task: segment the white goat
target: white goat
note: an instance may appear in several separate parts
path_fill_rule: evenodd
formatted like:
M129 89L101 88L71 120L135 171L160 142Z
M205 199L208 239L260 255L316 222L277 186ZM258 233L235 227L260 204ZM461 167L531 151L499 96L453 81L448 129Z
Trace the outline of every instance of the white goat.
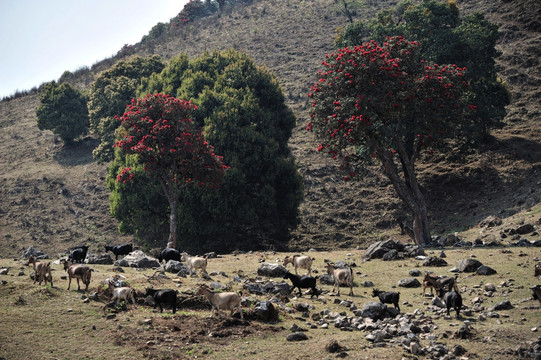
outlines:
M91 277L91 272L94 271L87 266L80 264L71 264L69 260L64 260L63 258L62 262L65 270L68 274L69 279L68 290L70 289L72 278L76 278L78 286L78 290L80 290L80 286L79 281L80 279L86 286L85 291L87 291L90 283Z
M130 299L135 306L134 290L132 288L128 287L117 287L119 288L114 288L112 297L111 302L115 302L116 303L122 301L123 301L128 305Z
M241 319L243 319L243 314L241 306L241 297L237 293L231 292L214 292L202 284L197 291L195 295L202 295L207 298L210 303L212 307L211 313L211 317L214 317L214 312L222 309L231 311L231 315L232 317L235 307L240 314Z
M185 262L188 267L190 271L190 276L194 273L196 269L201 269L202 273L207 274L206 269L207 263L207 259L202 257L192 256L188 255L185 251L181 255L181 259Z
M49 281L52 287L53 286L50 262L37 262L34 256L30 256L28 260L28 264L33 264L34 272L34 285L39 278L39 284L40 286L43 280L47 286L47 281Z
M286 256L283 263L284 268L287 264L292 263L295 269L295 274L299 275L298 274L297 269L299 268L308 270L308 275L312 276L311 275L312 258L310 256L302 255L295 255L291 256Z
M334 292L335 288L339 289L338 290L337 295L340 296L340 284L344 284L350 287L350 291L349 295L353 297L353 289L352 291L353 283L353 273L351 268L348 269L338 268L332 263L327 263L327 272L333 275L334 283L332 291Z

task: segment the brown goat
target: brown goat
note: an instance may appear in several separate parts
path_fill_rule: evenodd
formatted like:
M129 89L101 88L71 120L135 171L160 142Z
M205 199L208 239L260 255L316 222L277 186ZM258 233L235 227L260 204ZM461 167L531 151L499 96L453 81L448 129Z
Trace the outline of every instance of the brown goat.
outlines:
M458 293L458 288L456 282L456 278L448 277L439 277L426 273L423 282L423 294L425 294L425 290L428 286L431 290L431 295L433 295L433 290L436 289L437 291L446 287L449 292L453 289Z
M86 285L85 291L88 291L88 287L90 283L91 279L91 272L94 271L87 266L80 264L71 264L69 260L61 260L64 266L65 270L68 274L69 279L68 290L70 289L72 278L76 278L78 286L78 291L80 290L80 286L79 279Z
M344 284L350 287L350 291L349 295L353 297L353 273L351 268L347 269L339 268L334 265L334 264L329 262L326 266L328 274L332 274L334 279L334 283L332 291L334 292L335 288L337 288L337 295L340 296L340 284Z
M53 286L51 270L50 266L50 262L37 262L34 256L30 256L28 260L28 264L33 264L34 272L34 285L39 278L39 284L40 286L43 280L47 286L47 281L49 281L52 287Z

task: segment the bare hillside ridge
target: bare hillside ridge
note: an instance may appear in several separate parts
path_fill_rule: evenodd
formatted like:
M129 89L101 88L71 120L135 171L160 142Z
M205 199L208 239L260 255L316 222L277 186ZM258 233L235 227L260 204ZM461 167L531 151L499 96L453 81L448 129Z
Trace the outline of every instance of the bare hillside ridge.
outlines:
M262 0L224 15L200 19L177 30L160 41L134 47L140 55L159 54L166 59L183 52L194 58L206 50L233 48L248 53L258 63L273 71L280 81L288 103L299 120L289 143L305 181L305 200L301 206L302 223L292 231L291 249L355 247L362 246L383 236L406 240L401 234L396 221L410 221L388 181L373 169L372 175L355 183L344 183L332 160L317 153L315 140L304 130L308 114L306 95L324 55L332 50L335 30L348 24L346 17L336 13L336 3L331 0L297 1ZM457 1L463 14L478 10L500 26L501 36L498 46L502 53L497 69L515 95L503 129L494 132L495 141L459 164L441 156L436 164L419 164L421 179L428 201L434 234L442 234L471 228L488 215L512 216L539 203L541 166L540 119L541 77L539 63L541 48L541 5L535 0L511 1L468 1ZM24 248L32 245L54 254L81 243L91 244L91 251L102 251L105 244L131 240L132 236L122 237L116 231L117 222L109 215L108 191L105 185L106 166L97 164L90 155L97 141L90 136L77 148L65 149L50 132L37 130L35 112L39 99L35 93L14 100L0 102L0 256L16 256ZM396 1L370 1L358 14L358 18L372 16L384 7L395 5Z

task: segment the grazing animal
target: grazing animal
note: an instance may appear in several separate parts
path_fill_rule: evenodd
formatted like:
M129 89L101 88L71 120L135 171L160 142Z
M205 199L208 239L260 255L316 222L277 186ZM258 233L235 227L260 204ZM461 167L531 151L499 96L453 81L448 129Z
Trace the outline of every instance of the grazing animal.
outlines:
M120 244L122 245L109 246L105 246L105 251L112 251L116 257L115 260L118 260L118 256L121 255L127 255L134 250L132 244Z
M388 304L393 304L395 308L400 312L399 303L400 292L382 291L381 291L377 289L373 289L372 297L378 297L381 303Z
M353 273L351 267L347 269L340 268L336 267L333 263L329 262L327 265L327 270L328 274L332 274L334 279L334 283L332 291L334 292L335 288L339 289L338 290L337 295L340 296L340 284L344 284L350 287L350 291L349 295L353 297L353 289L352 291L353 283Z
M84 245L75 248L71 251L68 257L68 261L75 263L83 263L86 257L88 249L88 246Z
M440 289L439 290L439 294L440 298L442 298L446 305L447 311L447 315L450 315L450 309L453 308L456 312L456 318L458 319L460 316L460 310L463 304L463 300L460 294L456 291L446 291L442 288Z
M111 301L116 303L120 301L124 301L127 305L129 302L130 299L135 306L135 302L134 291L132 288L128 287L118 287L113 290Z
M190 271L190 276L194 273L196 269L200 269L203 274L207 274L206 269L207 263L207 259L202 257L192 256L188 255L185 251L181 255L181 260L185 262L188 267Z
M541 278L541 262L539 262L535 265L534 270L534 276L538 278Z
M452 288L458 293L458 288L456 283L456 279L458 275L455 278L451 277L439 277L426 273L423 282L423 294L425 294L425 290L428 286L431 290L431 295L433 295L433 290L439 291L440 289L444 289L446 286L449 292Z
M175 249L171 248L164 248L160 253L158 257L159 263L160 261L161 264L164 259L166 263L170 260L175 260L180 262L181 260L181 255L179 251Z
M297 269L300 268L308 270L308 275L312 276L311 275L311 271L312 259L310 256L302 255L295 255L291 256L286 256L283 263L283 266L287 266L287 264L292 263L295 269L295 274L299 275L298 274Z
M53 287L52 275L51 272L50 262L37 262L34 256L30 256L28 260L28 264L33 264L34 272L34 285L39 278L39 284L40 286L43 280L46 286L48 280Z
M286 279L290 279L293 285L293 286L290 292L297 288L299 292L299 296L302 296L301 288L311 288L311 297L320 295L316 287L316 278L309 276L300 276L287 272L283 278Z
M91 279L91 274L93 270L88 267L88 266L80 264L73 264L68 260L61 260L64 266L64 269L68 274L69 279L68 290L70 289L72 279L74 278L77 280L78 288L78 292L80 289L80 285L79 280L81 280L86 286L84 291L88 291L88 287L90 283Z
M207 287L205 285L201 285L195 294L196 295L203 295L210 303L212 307L211 313L211 317L214 317L215 310L219 312L222 309L231 311L230 315L232 316L235 309L239 312L241 319L243 319L243 314L241 306L241 296L234 292L216 292L212 291Z
M176 313L177 298L177 294L175 290L171 289L158 289L146 288L146 296L152 296L154 303L154 310L158 305L161 313L163 310L163 304L169 304L172 308L173 315Z

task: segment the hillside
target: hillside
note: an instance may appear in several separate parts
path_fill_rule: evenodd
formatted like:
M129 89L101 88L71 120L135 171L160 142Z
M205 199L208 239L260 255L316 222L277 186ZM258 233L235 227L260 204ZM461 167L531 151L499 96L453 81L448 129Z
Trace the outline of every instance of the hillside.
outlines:
M344 183L333 162L317 153L315 141L304 130L307 116L306 95L323 56L332 50L335 30L347 24L347 17L336 12L338 8L334 0L260 0L251 5L222 15L197 20L151 43L133 46L139 55L158 54L167 59L182 52L194 57L206 50L233 48L247 52L255 61L273 71L280 81L288 103L299 120L289 143L305 181L305 200L301 207L302 223L294 230L290 245L292 249L353 247L366 244L386 235L405 240L398 227L398 221L410 222L388 181L377 173L356 183ZM480 11L500 26L501 36L498 47L502 53L497 68L515 96L505 119L506 127L493 133L495 141L460 163L442 157L437 164L420 164L421 181L427 196L434 235L469 229L489 215L511 217L540 203L541 144L540 123L541 76L539 62L541 51L541 4L535 0L504 1L466 0L457 2L463 14ZM109 216L108 191L104 182L106 167L93 161L90 150L98 143L90 136L77 148L65 149L50 132L37 130L35 112L39 99L35 93L0 103L0 257L19 255L22 249L32 245L54 254L80 243L91 244L91 251L102 250L105 243L116 243L124 240L116 231L116 221ZM396 0L371 1L359 12L358 17L370 17L385 7L396 5Z

